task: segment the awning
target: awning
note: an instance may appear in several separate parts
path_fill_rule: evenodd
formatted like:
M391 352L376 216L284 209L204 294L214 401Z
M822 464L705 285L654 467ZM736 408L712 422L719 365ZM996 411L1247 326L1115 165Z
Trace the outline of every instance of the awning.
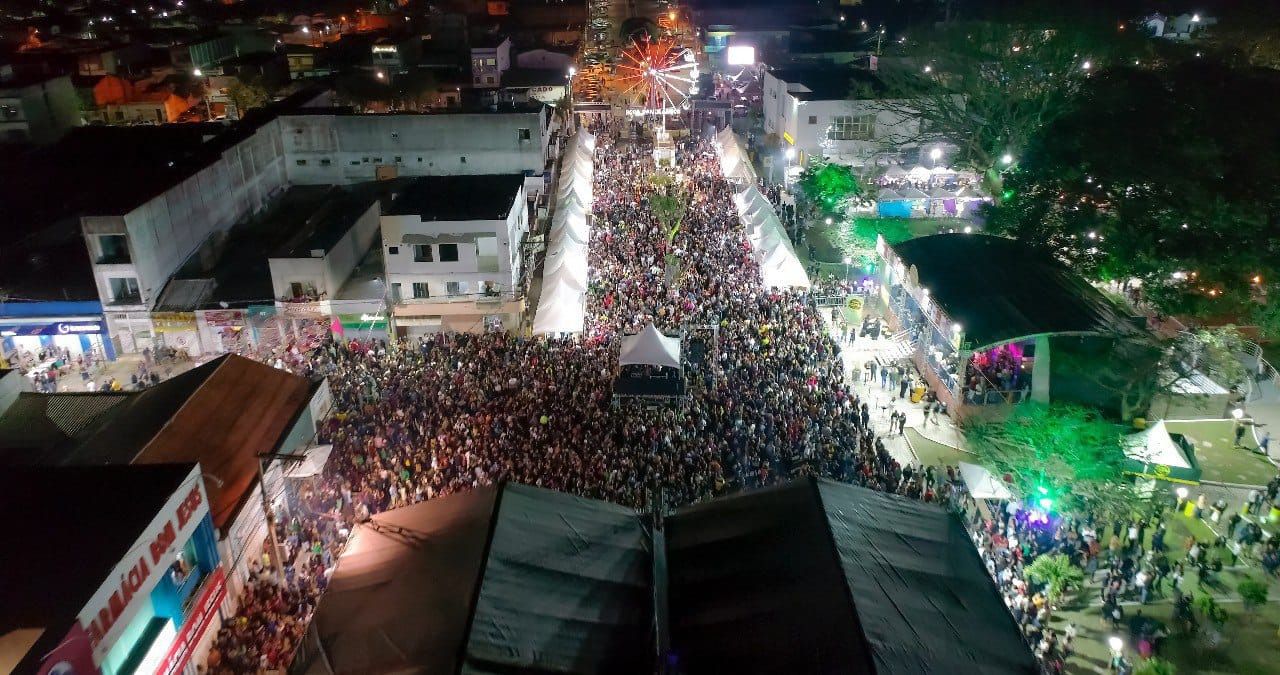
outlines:
M1012 499L1013 495L1006 484L999 480L985 468L971 463L959 462L960 472L971 496L976 499L992 499L1005 500Z

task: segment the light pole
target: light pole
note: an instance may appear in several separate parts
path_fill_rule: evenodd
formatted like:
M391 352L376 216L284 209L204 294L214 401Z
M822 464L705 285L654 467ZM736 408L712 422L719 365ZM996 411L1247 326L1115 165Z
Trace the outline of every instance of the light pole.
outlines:
M848 284L850 279L850 275L852 259L851 257L847 255L843 257L843 261L845 268L845 283Z
M1124 644L1122 639L1117 636L1111 636L1108 640L1108 645L1111 651L1111 671L1119 672L1122 666L1123 652L1123 648Z

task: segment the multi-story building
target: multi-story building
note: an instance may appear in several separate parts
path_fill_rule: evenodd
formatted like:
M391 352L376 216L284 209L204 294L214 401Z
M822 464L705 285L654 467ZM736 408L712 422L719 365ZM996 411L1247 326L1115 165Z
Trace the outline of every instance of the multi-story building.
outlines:
M815 159L824 159L854 166L872 164L878 159L918 150L919 118L909 114L909 108L903 101L886 99L878 93L884 88L870 73L831 66L812 66L769 70L765 73L762 94L765 132L774 143L772 162L796 168L805 166Z
M69 76L47 74L15 72L11 66L0 65L0 142L17 142L43 144L57 140L73 127L80 125L79 100Z
M511 62L510 56L511 42L508 37L497 35L472 40L470 52L471 56L472 86L476 88L497 88L501 82L502 74L510 68Z
M395 194L381 218L386 275L398 333L409 336L442 329L471 330L491 326L496 320L511 328L522 306L512 297L521 280L521 245L530 224L523 176L517 174L429 177L416 179Z

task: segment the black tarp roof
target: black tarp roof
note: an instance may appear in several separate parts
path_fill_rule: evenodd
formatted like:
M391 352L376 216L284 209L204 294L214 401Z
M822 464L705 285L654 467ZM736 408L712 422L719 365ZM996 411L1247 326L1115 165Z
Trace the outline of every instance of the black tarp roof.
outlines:
M390 511L359 527L318 607L313 627L324 653L311 649L294 668L312 673L655 673L658 628L671 635L666 662L674 673L1036 673L1036 665L958 519L941 508L869 490L822 481L804 480L689 507L669 517L657 539L646 518L624 507L509 483Z
M1017 338L1054 333L1101 333L1128 328L1132 323L1108 298L1078 275L1045 253L1014 240L993 235L950 233L916 238L890 246L906 267L916 266L920 283L950 318L963 326L966 340L976 347L1000 344Z

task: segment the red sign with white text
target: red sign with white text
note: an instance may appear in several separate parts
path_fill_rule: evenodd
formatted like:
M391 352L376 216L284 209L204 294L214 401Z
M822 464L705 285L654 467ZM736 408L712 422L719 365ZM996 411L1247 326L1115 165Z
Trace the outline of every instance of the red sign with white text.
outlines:
M226 595L225 572L220 564L210 575L200 592L168 653L156 670L156 675L171 675L182 671L191 657L195 647L211 622Z

